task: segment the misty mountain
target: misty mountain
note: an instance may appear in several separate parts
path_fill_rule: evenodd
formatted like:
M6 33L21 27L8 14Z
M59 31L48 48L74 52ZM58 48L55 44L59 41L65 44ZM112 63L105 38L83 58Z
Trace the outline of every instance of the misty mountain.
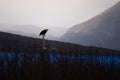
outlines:
M4 24L0 24L0 31L10 33L16 34L20 35L25 36L36 38L39 38L39 34L44 28L32 25L14 25ZM50 35L46 35L46 38L52 40L56 40L56 38ZM40 38L42 38L41 36Z
M16 34L27 36L33 37L37 37L37 36L42 29L42 28L32 25L9 25L1 24L0 27L0 31L2 31Z
M87 21L80 24L78 24L69 29L69 30L60 38L66 42L69 42L79 44L86 45L90 46L90 45L94 46L105 47L105 48L118 49L120 50L120 2L119 2L112 7L106 10L102 13L98 15Z

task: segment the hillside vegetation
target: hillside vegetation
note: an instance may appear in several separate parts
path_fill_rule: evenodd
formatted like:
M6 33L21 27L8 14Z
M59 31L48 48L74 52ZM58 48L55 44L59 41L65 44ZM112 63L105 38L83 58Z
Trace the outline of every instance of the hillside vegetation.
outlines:
M42 41L41 39L28 37L16 35L8 33L0 32L0 49L1 51L12 52L32 52L30 53L35 52L33 53L37 52L40 52L42 49ZM47 47L46 51L55 53L59 53L63 54L61 53L68 54L66 53L71 54L69 53L76 54L83 54L98 55L119 55L119 50L114 50L102 48L91 46L90 47L86 46L79 45L75 44L60 42L56 41L46 40L46 49Z

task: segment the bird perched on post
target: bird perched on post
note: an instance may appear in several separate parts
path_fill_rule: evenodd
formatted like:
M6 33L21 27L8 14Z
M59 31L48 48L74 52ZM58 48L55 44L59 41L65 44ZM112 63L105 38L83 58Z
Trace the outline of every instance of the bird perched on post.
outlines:
M46 30L41 31L39 35L39 36L42 35L43 35L43 40L42 38L43 42L42 45L42 49L46 49L45 44L45 35L48 30L49 29L44 29Z
M44 29L46 30L41 31L39 35L40 36L41 35L45 35L48 30L49 29Z

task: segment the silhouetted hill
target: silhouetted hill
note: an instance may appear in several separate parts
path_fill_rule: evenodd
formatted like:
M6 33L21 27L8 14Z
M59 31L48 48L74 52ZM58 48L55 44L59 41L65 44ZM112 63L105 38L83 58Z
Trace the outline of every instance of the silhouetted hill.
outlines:
M0 32L0 51L5 51L9 52L7 51L11 52L9 51L18 52L33 52L31 53L39 52L40 49L41 51L42 47L42 40L37 38L34 38L23 36L12 34L10 33ZM46 40L46 46L48 53L51 53L52 50L53 53L57 53L72 54L70 53L75 54L77 53L82 54L98 55L119 55L120 51L107 49L103 48L93 47L94 46L89 47L75 44L61 42L49 40Z
M120 2L119 2L112 7L108 9L102 13L98 15L87 21L80 24L78 24L69 29L66 34L65 34L61 37L65 42L69 42L79 44L90 46L90 45L94 46L98 46L107 48L116 49L120 50Z

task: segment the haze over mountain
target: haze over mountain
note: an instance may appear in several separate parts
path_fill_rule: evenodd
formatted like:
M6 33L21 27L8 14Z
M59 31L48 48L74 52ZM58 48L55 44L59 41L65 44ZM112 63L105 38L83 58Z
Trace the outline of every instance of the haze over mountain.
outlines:
M5 32L16 34L30 37L39 38L39 34L43 29L44 28L32 25L16 25L4 24L0 24L0 31ZM52 40L50 39L55 40L56 40L56 38L50 35L47 35L46 33L46 38ZM49 34L49 31L48 32ZM40 36L40 38L41 38L41 37Z
M108 48L115 49L119 49L120 51L120 1L112 7L106 10L102 13L98 15L87 21L80 24L78 24L69 29L61 38L63 41L68 42L79 44L91 46L96 46Z

